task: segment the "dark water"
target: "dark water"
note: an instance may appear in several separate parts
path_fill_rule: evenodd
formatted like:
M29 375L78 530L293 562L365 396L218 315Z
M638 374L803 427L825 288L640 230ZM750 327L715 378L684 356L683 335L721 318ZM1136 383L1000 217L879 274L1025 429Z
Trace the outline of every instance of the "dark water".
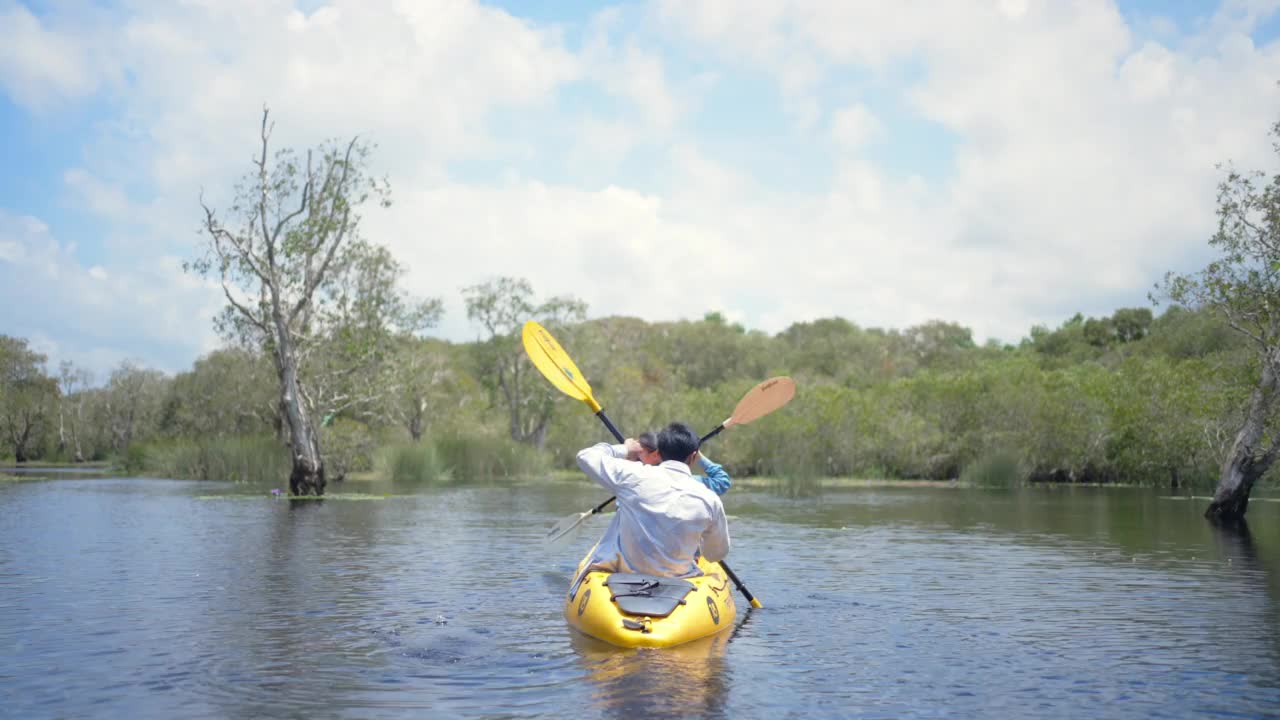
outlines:
M560 617L560 599L573 565L594 539L589 531L560 553L547 553L539 542L545 524L604 499L586 484L434 490L377 500L288 501L236 486L156 480L70 479L0 483L0 715L7 717L351 717L843 717L1199 718L1280 716L1280 503L1256 501L1250 511L1253 536L1220 535L1199 518L1204 501L1162 498L1157 491L1077 489L1006 492L941 489L853 489L799 501L735 489L729 495L734 567L765 605L713 640L668 651L617 651L572 634Z

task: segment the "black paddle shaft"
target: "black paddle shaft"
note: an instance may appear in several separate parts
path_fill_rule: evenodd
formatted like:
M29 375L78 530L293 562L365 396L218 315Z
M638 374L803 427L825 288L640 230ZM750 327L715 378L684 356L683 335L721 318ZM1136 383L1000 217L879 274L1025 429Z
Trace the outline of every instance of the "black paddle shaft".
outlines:
M725 425L722 423L713 430L706 435L701 438L699 444L700 446L704 443L713 438L725 429Z
M616 439L620 443L624 443L625 439L621 433L607 416L602 407L602 409L595 413L597 416Z

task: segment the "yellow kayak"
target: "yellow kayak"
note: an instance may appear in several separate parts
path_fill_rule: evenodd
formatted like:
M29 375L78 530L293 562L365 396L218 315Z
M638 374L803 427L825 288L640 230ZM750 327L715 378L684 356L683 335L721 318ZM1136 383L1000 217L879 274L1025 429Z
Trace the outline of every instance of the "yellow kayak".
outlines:
M564 604L564 615L570 626L584 634L619 647L671 647L720 632L732 625L737 615L730 580L719 563L699 558L699 566L703 572L702 576L684 579L624 573L590 572L582 580L571 587ZM574 577L579 577L587 558L583 558Z

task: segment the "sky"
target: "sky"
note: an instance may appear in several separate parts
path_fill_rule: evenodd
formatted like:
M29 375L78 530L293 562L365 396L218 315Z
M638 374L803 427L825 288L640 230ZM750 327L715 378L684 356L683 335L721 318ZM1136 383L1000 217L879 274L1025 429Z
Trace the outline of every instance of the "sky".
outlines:
M503 276L526 277L540 298L568 294L587 301L589 316L630 315L653 321L696 319L713 310L749 328L775 334L798 322L839 315L863 327L899 328L940 319L970 327L977 341L1018 342L1036 323L1054 328L1073 315L1104 316L1121 307L1150 306L1148 294L1167 271L1192 272L1208 263L1221 164L1274 171L1271 125L1280 118L1280 0L898 0L652 0L613 4L543 0L116 0L111 2L0 0L0 333L24 337L51 362L71 361L103 377L123 360L178 373L221 344L211 321L223 304L220 286L182 268L202 253L200 197L225 208L236 181L251 169L264 105L271 109L276 147L307 148L329 138L360 136L378 144L369 169L390 179L393 205L363 209L363 236L388 247L405 268L405 290L444 301L445 316L428 335L469 342L481 334L466 318L461 289Z

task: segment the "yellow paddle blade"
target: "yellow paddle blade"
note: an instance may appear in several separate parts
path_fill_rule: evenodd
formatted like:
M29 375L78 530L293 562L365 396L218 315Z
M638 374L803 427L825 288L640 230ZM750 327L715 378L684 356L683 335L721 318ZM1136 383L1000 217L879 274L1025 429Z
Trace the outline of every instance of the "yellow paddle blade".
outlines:
M599 405L595 401L589 384L573 361L549 332L536 321L530 320L525 323L522 332L522 341L527 354L537 369L559 390L569 396L587 403L595 411L599 411Z
M735 408L731 417L724 424L725 426L749 423L780 408L790 402L796 391L796 384L790 377L778 376L767 380L757 385L744 396Z

